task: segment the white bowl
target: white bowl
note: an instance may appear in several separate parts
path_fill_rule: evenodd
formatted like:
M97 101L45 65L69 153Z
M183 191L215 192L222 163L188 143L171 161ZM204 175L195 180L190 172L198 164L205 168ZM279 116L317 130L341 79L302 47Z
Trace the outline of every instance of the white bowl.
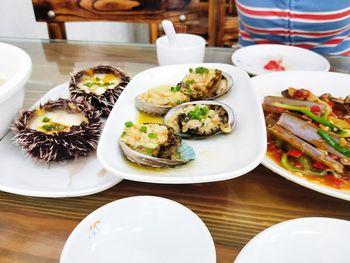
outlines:
M5 43L0 43L0 79L2 79L6 82L0 84L0 138L7 132L8 128L12 122L18 111L22 107L24 98L24 86L31 74L32 68L32 63L28 54L19 48Z
M205 39L197 35L191 34L176 34L176 43L170 47L167 36L163 36L157 39L156 44L156 48L158 61L159 65L171 65L175 64L196 63L201 63L204 61L205 51L205 47L206 43Z
M113 262L126 263L215 263L216 259L214 243L208 230L199 217L186 207L168 199L150 196L139 196L121 199L108 204L91 213L75 228L69 237L63 249L60 260L61 263L74 263L78 262L91 263L109 263Z
M346 263L350 262L350 254L348 251L350 240L350 222L348 221L330 218L319 218L303 218L286 221L275 225L265 230L253 238L242 250L234 262L237 263L327 263Z

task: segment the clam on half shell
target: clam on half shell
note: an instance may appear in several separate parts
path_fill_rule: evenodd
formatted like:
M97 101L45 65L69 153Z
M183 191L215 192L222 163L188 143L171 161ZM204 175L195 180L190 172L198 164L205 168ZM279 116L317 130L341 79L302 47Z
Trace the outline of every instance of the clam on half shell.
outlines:
M147 155L139 152L129 147L126 143L119 139L119 144L126 158L135 163L142 166L157 168L173 167L179 165L184 165L190 161L195 159L195 153L192 147L182 141L181 145L177 148L177 152L181 158L180 160L175 160L163 158L159 158Z
M208 101L204 100L202 101L196 101L184 103L173 108L165 115L164 120L164 124L169 127L174 129L175 134L183 138L194 139L203 139L209 136L221 133L230 133L233 129L236 124L236 118L232 109L226 104L214 101ZM215 111L212 116L206 117L207 122L203 116L203 122L195 120L193 128L186 127L187 132L183 132L185 123L191 121L191 117L187 117L190 115L183 110L193 105L192 112L196 105L207 105L209 109L211 109ZM210 118L216 118L216 120L220 120L221 124L214 126L211 121L214 120ZM196 124L195 123L203 125L201 126L195 126Z
M141 94L135 98L135 102L136 106L139 110L152 115L165 115L170 109L174 107L175 106L158 105L152 104L141 99ZM222 76L220 81L218 83L213 96L206 98L200 98L202 99L211 100L219 97L225 94L232 88L233 84L233 80L230 74L228 74L224 72L222 72ZM196 99L191 97L191 101L195 101Z

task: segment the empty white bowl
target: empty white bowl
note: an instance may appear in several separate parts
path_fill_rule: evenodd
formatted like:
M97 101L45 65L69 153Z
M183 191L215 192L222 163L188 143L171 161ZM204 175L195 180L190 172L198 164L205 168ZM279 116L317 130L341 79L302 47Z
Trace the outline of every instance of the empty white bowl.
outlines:
M215 263L216 259L214 243L208 230L199 217L186 207L168 199L150 196L139 196L121 199L108 204L91 213L76 227L69 237L62 251L60 263L74 263L78 262L91 263L110 263L114 262L125 263Z
M204 61L205 51L205 47L206 43L205 39L199 36L192 34L176 34L176 41L174 45L170 45L167 36L163 36L157 39L156 44L156 48L158 61L159 65L171 65L176 64L197 63L201 63Z
M0 81L1 79L0 88L0 139L5 134L17 113L19 109L21 109L23 105L24 95L24 86L31 74L32 70L32 63L28 54L21 49L12 45L0 43Z
M350 242L350 221L328 218L301 218L283 222L275 225L265 230L256 236L245 246L236 259L234 263L331 263L350 263L350 254L348 250Z

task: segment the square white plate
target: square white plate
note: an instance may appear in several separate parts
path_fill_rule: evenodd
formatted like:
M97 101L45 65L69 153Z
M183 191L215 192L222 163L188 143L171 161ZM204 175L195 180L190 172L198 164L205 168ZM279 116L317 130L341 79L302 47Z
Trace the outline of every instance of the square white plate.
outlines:
M218 181L237 177L248 172L256 167L264 156L266 149L266 133L262 109L254 92L248 75L243 71L233 66L224 64L188 64L184 65L176 65L153 68L142 72L134 77L119 98L106 123L98 146L97 155L99 160L106 169L125 179L147 182L160 183L194 183ZM226 94L216 100L228 104L234 110L237 120L237 125L231 134L214 136L203 140L186 140L187 143L193 147L196 153L196 159L185 165L173 168L161 169L139 168L127 161L118 146L118 139L123 130L125 121L137 121L138 111L135 106L135 97L151 88L162 85L176 85L187 74L190 67L194 68L199 66L220 69L232 76L234 84L232 89Z
M330 93L335 97L345 97L350 94L349 84L350 82L350 75L337 73L326 72L296 71L294 72L282 72L259 76L252 78L253 85L260 99L260 103L262 103L265 96L271 95L272 96L281 96L281 92L289 87L308 89L316 95L319 96L325 93ZM340 190L315 183L301 177L295 175L274 162L273 160L266 156L263 160L263 165L287 179L306 187L325 194L350 201L350 191L344 190Z

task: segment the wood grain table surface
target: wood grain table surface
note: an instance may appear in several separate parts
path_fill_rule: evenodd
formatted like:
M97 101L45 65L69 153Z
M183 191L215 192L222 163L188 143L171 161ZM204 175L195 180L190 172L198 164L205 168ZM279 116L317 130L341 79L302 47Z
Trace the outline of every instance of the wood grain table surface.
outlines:
M286 220L303 217L329 217L350 220L350 202L334 198L308 189L291 182L260 165L248 174L226 181L210 183L182 185L165 185L135 182L126 180L105 191L88 196L69 198L43 198L23 196L0 191L0 262L47 263L59 262L59 257L66 240L72 231L83 218L96 209L112 201L126 197L142 195L153 195L171 199L184 205L193 211L204 221L214 239L218 263L232 263L239 252L249 240L267 227ZM69 80L69 73L99 64L118 65L133 75L156 65L156 54L154 46L86 43L80 42L48 42L31 40L1 39L3 41L17 46L23 49L32 57L33 71L30 81L26 84L25 109L30 106L51 88ZM206 53L206 61L227 63L231 64L230 59L233 49L210 48ZM334 59L329 59L337 68L340 63L345 63ZM0 171L0 175L6 171Z

